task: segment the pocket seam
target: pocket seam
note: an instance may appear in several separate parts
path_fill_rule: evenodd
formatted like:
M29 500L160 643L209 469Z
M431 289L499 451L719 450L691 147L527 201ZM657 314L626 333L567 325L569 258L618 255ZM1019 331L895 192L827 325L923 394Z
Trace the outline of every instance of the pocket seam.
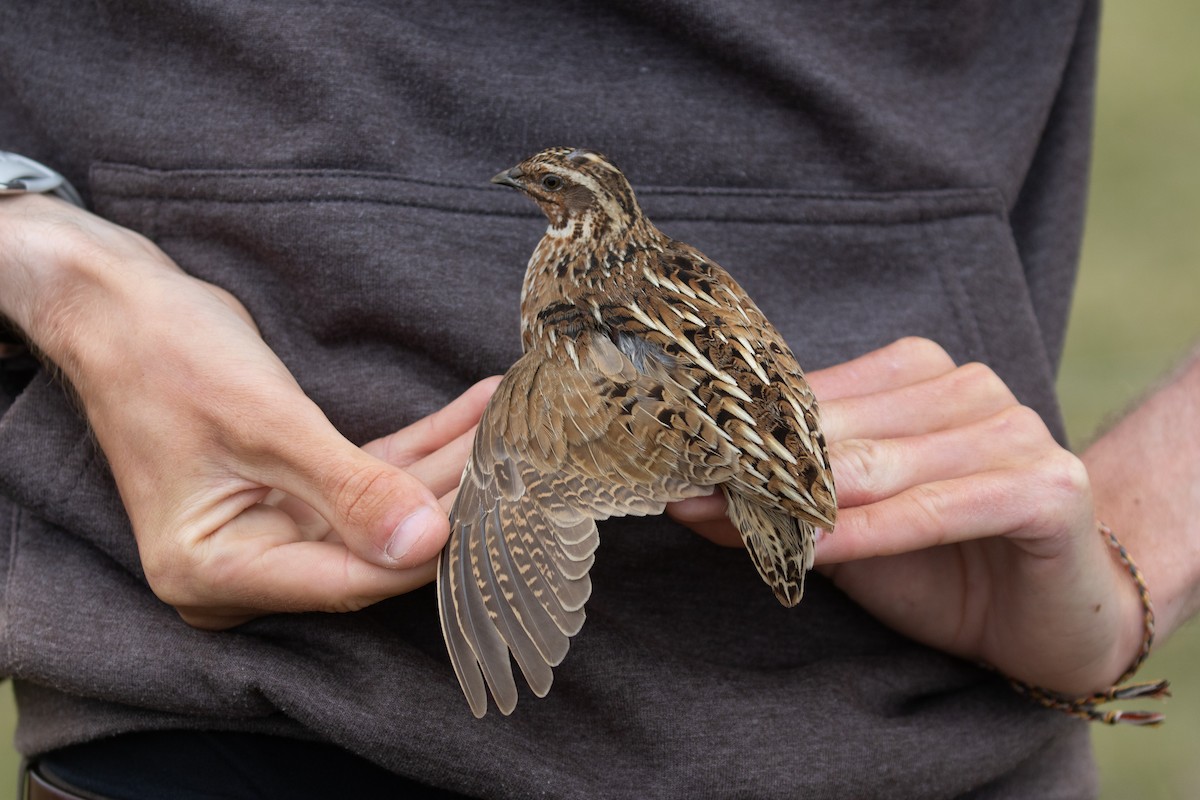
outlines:
M522 198L498 192L493 186L427 180L379 172L319 169L193 169L166 170L109 162L94 162L91 169L92 195L132 201L232 203L365 203L494 216L538 218L540 213ZM1003 195L994 186L878 192L817 191L774 188L647 186L637 186L638 195L653 220L779 225L903 225L974 216L1007 217ZM723 204L719 212L713 212L712 204Z

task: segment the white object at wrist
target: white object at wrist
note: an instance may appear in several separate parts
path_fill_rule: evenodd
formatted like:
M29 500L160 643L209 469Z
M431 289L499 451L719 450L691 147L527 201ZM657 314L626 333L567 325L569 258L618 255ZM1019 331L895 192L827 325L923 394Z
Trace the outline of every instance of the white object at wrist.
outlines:
M75 188L59 173L40 163L16 154L0 150L0 195L28 193L52 193L77 206L84 207L83 201Z

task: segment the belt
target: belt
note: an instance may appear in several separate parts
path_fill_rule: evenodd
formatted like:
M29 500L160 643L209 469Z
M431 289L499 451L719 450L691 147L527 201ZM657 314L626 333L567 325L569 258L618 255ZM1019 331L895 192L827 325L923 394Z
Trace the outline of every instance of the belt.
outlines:
M21 772L20 800L105 800L101 796L64 786L58 783L51 783L38 769L36 764L23 760Z

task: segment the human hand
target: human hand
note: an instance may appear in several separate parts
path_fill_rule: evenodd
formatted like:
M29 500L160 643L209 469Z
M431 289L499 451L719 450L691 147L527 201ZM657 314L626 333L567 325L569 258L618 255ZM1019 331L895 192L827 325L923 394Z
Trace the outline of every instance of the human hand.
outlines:
M837 528L816 544L816 568L875 617L909 637L967 659L982 661L1017 679L1075 696L1110 687L1132 662L1142 642L1142 608L1133 583L1097 532L1087 472L1079 460L1058 445L1035 412L1021 405L993 371L977 363L956 368L944 350L927 340L905 339L854 360L807 376L818 397L839 499ZM667 513L718 543L740 546L740 539L725 517L721 493L671 505Z
M471 431L496 383L483 382L437 413L361 449L341 437L261 338L245 309L227 292L186 275L145 238L53 199L27 195L0 204L0 230L7 242L3 309L62 370L74 388L106 456L131 519L146 577L155 593L195 626L224 629L270 611L354 610L429 582L448 532L447 511L438 503L456 487L470 447Z

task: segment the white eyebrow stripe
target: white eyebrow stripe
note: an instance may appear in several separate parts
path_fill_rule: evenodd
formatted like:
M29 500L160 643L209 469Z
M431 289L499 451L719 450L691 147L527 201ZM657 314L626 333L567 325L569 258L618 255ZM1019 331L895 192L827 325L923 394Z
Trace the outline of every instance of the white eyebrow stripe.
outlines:
M555 164L546 164L542 167L547 171L583 186L589 190L600 204L605 214L612 220L620 220L625 214L612 196L602 188L599 182L585 173Z

